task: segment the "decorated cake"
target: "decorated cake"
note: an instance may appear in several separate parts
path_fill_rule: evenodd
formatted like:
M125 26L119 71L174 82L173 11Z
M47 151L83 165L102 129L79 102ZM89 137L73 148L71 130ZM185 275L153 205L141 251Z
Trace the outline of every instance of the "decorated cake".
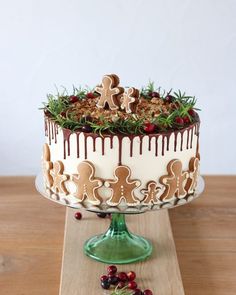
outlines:
M200 122L195 105L196 99L180 91L166 91L150 82L147 86L140 89L133 87L122 87L118 76L114 74L108 74L103 77L101 83L92 89L86 88L73 88L73 94L69 94L65 91L56 95L48 95L48 100L44 105L45 130L46 142L43 148L42 162L44 183L51 197L57 201L78 208L83 207L95 210L125 210L156 209L186 201L194 196L197 185L199 173L199 126Z

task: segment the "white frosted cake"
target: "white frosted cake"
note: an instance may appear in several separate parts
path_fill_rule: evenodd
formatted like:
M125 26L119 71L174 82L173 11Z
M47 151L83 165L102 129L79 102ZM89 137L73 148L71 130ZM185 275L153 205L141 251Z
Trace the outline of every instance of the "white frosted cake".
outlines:
M80 205L87 208L93 207L101 209L122 210L139 208L144 206L150 209L154 209L170 203L172 204L194 195L199 173L199 117L195 109L195 98L178 92L173 93L155 89L153 83L139 90L133 87L123 89L119 84L119 79L115 74L103 76L102 83L92 90L74 89L73 95L67 95L63 94L56 97L49 95L44 109L46 142L43 149L43 172L45 185L51 192L56 200L74 206Z

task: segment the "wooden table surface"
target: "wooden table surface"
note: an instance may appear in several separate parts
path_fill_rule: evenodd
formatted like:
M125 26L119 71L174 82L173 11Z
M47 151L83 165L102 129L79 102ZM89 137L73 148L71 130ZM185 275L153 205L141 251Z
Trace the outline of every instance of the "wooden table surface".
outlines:
M34 177L0 177L0 295L58 295L59 287L65 215L65 208L41 197L34 189ZM206 188L202 197L187 205L179 207L169 211L184 286L186 295L236 295L236 176L205 176ZM84 220L81 220L81 227Z

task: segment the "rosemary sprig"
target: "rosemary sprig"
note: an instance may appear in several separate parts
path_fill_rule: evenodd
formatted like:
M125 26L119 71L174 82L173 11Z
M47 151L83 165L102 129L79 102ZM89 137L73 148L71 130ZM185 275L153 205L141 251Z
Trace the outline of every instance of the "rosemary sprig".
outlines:
M164 103L168 105L170 101L166 100L171 98L173 107L164 112L161 107L158 109L158 113L153 115L149 112L139 111L139 115L135 114L127 115L124 119L120 118L118 113L115 120L111 117L107 116L105 119L102 115L98 118L92 118L92 120L86 120L86 117L82 116L81 117L77 116L71 108L71 95L69 95L65 87L60 94L58 90L56 95L49 94L47 97L47 102L43 103L43 108L44 112L63 128L67 128L73 131L82 129L81 128L86 124L90 126L93 132L101 135L106 133L138 134L145 134L144 127L146 123L156 124L157 130L164 131L173 128L181 128L185 127L175 123L176 118L179 117L183 118L188 117L190 123L197 119L188 112L191 110L200 110L195 108L196 100L195 96L189 96L179 90L172 93L172 88L170 91L166 92L160 88L156 88L154 82L150 81L147 86L142 88L140 95L150 101L152 98L149 93L157 92ZM97 95L94 89L88 87L82 88L81 86L77 88L73 85L73 92L72 96L76 96L80 100L87 99L88 92L96 96Z
M129 287L126 286L121 289L118 289L118 285L113 292L112 290L112 292L111 295L130 295L134 294L134 292L130 290L126 289Z

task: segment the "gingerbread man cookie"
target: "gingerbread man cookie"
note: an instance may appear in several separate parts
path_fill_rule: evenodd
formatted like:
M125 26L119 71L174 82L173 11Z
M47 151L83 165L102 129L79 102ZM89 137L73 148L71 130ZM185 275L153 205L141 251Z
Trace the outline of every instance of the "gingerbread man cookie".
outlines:
M120 87L118 87L119 83L119 77L113 74L111 75L105 75L102 80L102 85L95 88L96 92L100 93L100 97L98 98L97 107L101 108L105 108L106 104L108 104L108 105L111 110L115 110L119 109L120 104L119 103L118 96L122 94L124 92L124 88Z
M65 181L68 180L69 176L63 173L64 171L64 166L62 162L61 161L57 161L53 163L53 168L50 172L51 176L52 176L53 180L52 190L55 192L66 194L66 195L69 194L68 190L67 190L65 185Z
M45 143L43 147L42 167L43 172L43 176L47 186L50 187L53 185L53 179L50 173L50 171L53 167L53 163L50 160L50 149L48 145L48 144Z
M107 200L107 204L111 206L118 206L122 199L124 199L127 205L130 206L135 206L139 204L140 200L134 196L134 189L140 186L140 181L136 180L132 180L130 179L131 171L129 167L125 166L122 165L117 167L114 172L115 179L113 180L109 180L105 181L105 186L111 188L112 192L112 196Z
M181 198L185 197L187 193L185 189L185 183L188 177L188 172L182 172L182 164L180 160L173 160L168 163L167 167L168 175L165 175L160 178L160 183L164 185L165 189L163 193L160 197L161 202L162 201L169 201L174 196L178 197L176 198Z
M145 197L142 202L142 204L149 205L153 204L157 204L158 202L158 200L157 195L160 190L160 187L158 187L156 182L154 181L150 181L147 183L147 187L146 189L142 189L141 192Z
M88 161L83 161L77 166L78 175L74 175L72 176L72 180L76 186L76 190L75 197L80 201L78 202L83 202L86 197L90 203L94 205L98 205L100 204L102 200L97 191L103 184L102 180L94 177L95 171L93 164Z
M122 99L121 109L126 109L124 110L128 113L131 113L135 111L139 100L139 90L133 87L131 87L123 94Z
M197 185L197 182L199 174L199 165L200 163L198 158L196 158L192 157L189 163L189 177L186 184L185 189L188 193L193 193Z

